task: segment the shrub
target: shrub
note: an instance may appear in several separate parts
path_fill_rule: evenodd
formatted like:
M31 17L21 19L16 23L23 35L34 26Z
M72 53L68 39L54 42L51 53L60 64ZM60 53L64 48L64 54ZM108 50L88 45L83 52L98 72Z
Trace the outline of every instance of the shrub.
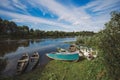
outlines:
M120 73L120 12L112 12L111 15L112 16L111 20L107 23L106 22L105 27L106 25L105 30L101 31L102 32L100 36L102 38L100 39L101 43L99 45L100 49L102 50L104 54L102 55L104 55L104 59L106 64L106 68L107 66L109 76L111 76L113 80L120 80L120 75L119 77Z

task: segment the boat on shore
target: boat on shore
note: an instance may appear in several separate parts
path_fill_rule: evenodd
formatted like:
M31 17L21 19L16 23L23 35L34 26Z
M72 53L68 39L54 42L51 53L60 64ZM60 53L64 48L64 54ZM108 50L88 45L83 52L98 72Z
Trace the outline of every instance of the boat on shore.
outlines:
M83 52L80 51L77 47L77 45L73 44L71 44L68 50L66 49L61 48L57 48L57 51L60 53L78 53L80 57L83 56Z
M98 51L96 50L91 49L93 48L83 48L85 49L80 49L81 53L83 53L84 57L88 59L88 60L92 60L98 56Z
M38 52L34 52L30 59L30 70L33 70L37 65L39 61L39 59L40 57Z
M17 70L16 74L20 74L24 72L27 67L29 63L29 56L26 52L25 54L23 54L21 58L17 61Z
M57 48L57 51L60 52L68 52L68 50L61 48Z
M75 61L79 60L79 54L77 53L71 53L69 52L65 53L67 52L63 53L58 52L54 53L50 53L46 54L46 56L52 59L59 60L71 61Z

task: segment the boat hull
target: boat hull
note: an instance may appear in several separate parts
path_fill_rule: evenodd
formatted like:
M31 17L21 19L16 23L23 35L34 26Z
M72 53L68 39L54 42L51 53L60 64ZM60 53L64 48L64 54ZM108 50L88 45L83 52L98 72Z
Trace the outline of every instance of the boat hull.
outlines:
M26 56L23 57L23 55L18 61L17 66L17 70L16 74L19 75L17 74L22 74L25 70L27 67L29 63L29 57L27 53Z
M71 61L75 61L79 59L79 54L77 53L72 54L74 53L71 54L69 53L70 54L66 53L68 54L64 53L50 53L45 55L52 59L59 60L64 60Z
M38 52L35 56L33 54L30 60L30 65L31 63L30 68L32 70L36 67L39 62L39 59L40 57Z

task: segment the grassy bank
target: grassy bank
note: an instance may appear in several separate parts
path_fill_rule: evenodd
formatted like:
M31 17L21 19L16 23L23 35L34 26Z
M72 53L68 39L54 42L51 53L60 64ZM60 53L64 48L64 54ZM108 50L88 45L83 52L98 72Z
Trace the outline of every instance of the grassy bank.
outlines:
M106 72L104 68L104 67L101 62L98 62L98 59L94 59L96 60L90 61L86 60L75 63L76 62L70 62L56 61L52 61L48 64L50 65L47 65L44 71L42 72L41 77L39 80L108 80L108 77L106 76Z
M46 68L41 68L39 67L33 71L32 71L29 73L24 74L19 76L16 76L12 78L6 78L6 80L111 80L107 77L106 72L106 70L104 66L102 60L103 62L102 57L99 57L93 60L89 61L85 59L78 62L69 62L61 61L53 60L48 63L45 67ZM5 80L5 78L3 79Z

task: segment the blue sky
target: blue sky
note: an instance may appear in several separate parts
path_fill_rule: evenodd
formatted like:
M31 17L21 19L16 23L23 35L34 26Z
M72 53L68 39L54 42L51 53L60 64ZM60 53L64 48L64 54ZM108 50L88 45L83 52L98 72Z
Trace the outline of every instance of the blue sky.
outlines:
M120 11L120 0L0 0L0 17L3 19L5 19L16 22L18 26L19 25L26 25L30 27L30 28L43 30L47 31L51 31L51 30L55 31L56 30L61 31L65 31L69 32L74 31L92 31L97 32L103 29L104 29L104 24L110 20L110 12L113 11Z

